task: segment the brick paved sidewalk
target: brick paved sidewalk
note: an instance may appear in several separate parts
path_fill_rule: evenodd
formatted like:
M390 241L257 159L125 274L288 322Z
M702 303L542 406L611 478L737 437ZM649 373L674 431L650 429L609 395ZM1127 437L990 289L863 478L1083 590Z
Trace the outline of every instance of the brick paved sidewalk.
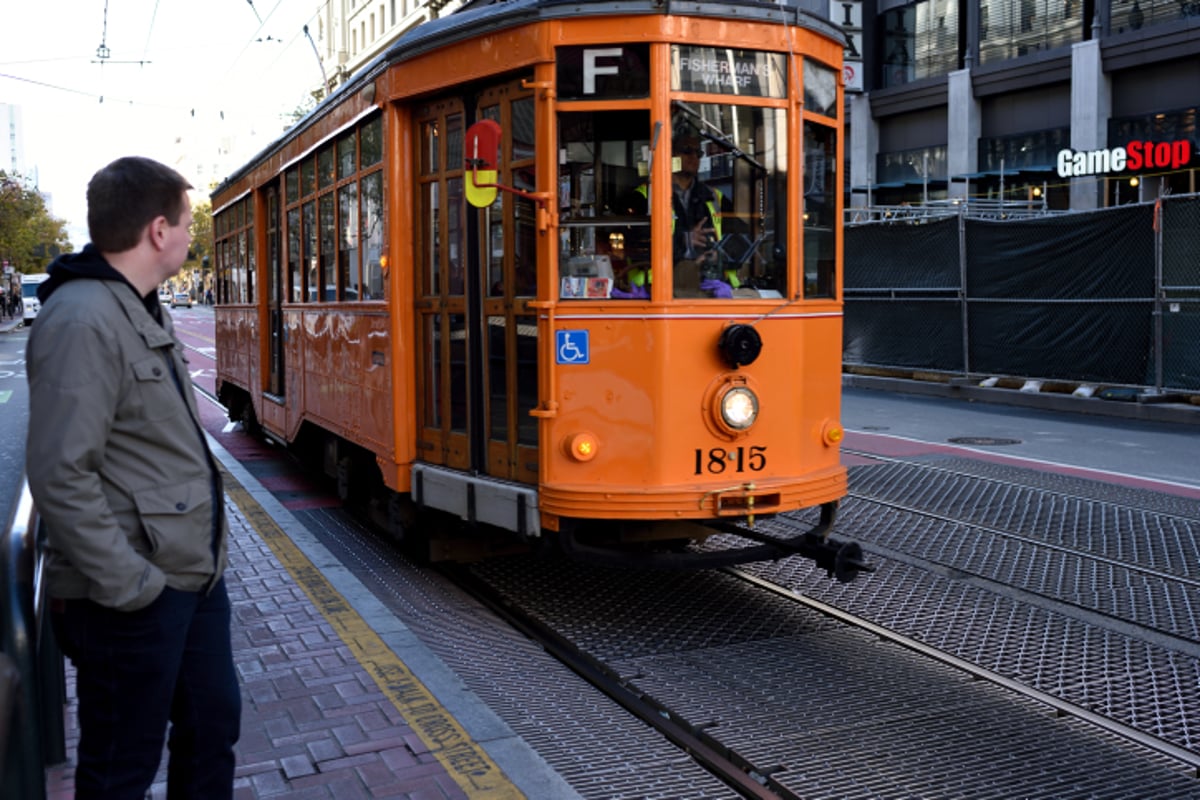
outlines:
M405 722L263 541L228 500L231 531L230 563L226 578L234 614L233 641L244 701L241 739L237 747L236 797L240 799L276 797L301 798L406 798L426 800L468 797ZM73 764L50 769L47 787L50 800L73 798ZM77 743L73 674L68 661L68 692L67 745L70 758ZM164 761L151 796L166 797Z

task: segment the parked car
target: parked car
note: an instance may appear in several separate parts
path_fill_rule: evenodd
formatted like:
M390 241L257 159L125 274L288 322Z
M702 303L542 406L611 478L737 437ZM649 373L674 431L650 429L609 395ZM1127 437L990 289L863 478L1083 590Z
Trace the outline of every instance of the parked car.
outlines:
M37 291L41 283L50 277L46 274L37 274L33 275L24 275L22 280L23 310L23 323L26 328L32 326L40 310L40 302L37 296Z
M189 292L175 292L171 300L171 308L173 309L182 306L187 308L191 308L192 304L191 298Z
M159 293L159 299L161 304L166 305L172 305L173 301L173 295L168 291L163 291Z

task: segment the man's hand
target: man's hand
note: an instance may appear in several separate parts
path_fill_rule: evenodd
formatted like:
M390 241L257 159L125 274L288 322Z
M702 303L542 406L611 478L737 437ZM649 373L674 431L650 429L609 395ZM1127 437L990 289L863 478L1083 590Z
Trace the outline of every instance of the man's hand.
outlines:
M691 250L697 253L706 250L711 249L715 233L714 229L710 226L706 227L707 220L701 220L689 231Z

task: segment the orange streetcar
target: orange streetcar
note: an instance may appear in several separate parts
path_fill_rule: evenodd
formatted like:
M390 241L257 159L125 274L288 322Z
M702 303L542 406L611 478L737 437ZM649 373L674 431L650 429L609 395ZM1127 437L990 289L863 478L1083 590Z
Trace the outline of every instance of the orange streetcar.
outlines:
M830 22L792 6L754 2L665 4L649 0L573 4L519 0L460 12L415 28L215 191L218 388L233 420L317 456L346 497L363 494L397 534L432 538L434 557L465 557L469 549L415 524L424 508L450 512L471 523L477 541L499 530L580 556L703 566L804 553L846 580L861 566L858 547L829 539L837 504L846 492L846 469L840 464L842 35ZM761 517L818 508L800 534L783 541L764 536L753 525ZM750 539L741 546L699 552L678 546L726 530Z

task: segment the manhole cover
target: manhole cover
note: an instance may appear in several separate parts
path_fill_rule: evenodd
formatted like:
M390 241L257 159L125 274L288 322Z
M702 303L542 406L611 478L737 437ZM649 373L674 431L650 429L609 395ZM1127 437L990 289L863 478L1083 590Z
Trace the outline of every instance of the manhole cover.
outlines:
M956 437L948 439L949 443L964 445L984 446L1007 445L1021 444L1021 440L1008 438L988 437L968 437Z

